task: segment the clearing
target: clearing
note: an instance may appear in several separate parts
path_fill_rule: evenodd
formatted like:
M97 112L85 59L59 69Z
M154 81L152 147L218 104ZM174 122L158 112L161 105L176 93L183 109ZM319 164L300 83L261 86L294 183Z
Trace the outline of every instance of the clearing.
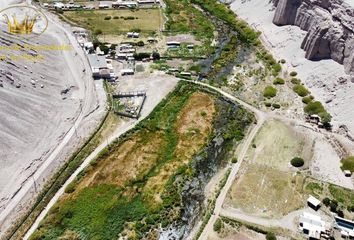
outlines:
M162 13L160 9L140 9L138 10L111 10L69 11L65 11L64 14L65 17L83 27L89 29L93 31L101 30L103 35L118 35L132 30L146 32L151 32L158 31L162 28L163 22L163 17Z

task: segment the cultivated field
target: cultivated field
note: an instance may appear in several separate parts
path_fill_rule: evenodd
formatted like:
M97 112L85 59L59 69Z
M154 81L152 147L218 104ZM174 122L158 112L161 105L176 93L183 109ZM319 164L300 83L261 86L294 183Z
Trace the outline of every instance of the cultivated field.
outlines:
M93 31L101 30L103 35L118 35L124 33L128 31L136 30L140 30L143 32L151 32L158 31L161 29L163 22L163 16L160 9L142 9L138 10L105 10L83 11L68 11L64 12L64 16L70 20L85 28L89 29Z

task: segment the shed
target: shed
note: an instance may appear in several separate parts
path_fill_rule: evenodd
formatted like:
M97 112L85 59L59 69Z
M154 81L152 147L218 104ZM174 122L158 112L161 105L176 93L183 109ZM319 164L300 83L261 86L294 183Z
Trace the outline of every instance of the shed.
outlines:
M317 199L311 195L310 196L307 200L308 206L312 208L317 211L320 207L321 205L321 201Z
M351 177L352 174L351 171L347 170L344 170L343 172L346 177Z

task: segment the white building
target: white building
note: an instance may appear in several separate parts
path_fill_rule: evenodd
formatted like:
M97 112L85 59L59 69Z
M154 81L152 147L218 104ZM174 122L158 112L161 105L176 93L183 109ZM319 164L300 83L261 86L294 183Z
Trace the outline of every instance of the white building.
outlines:
M322 220L321 216L314 215L310 213L305 212L300 216L299 223L299 229L304 233L308 235L310 239L320 239L322 234L323 235L327 235L330 233L331 229L331 225Z
M321 205L321 201L317 199L311 195L310 195L308 199L307 200L308 206L312 208L317 211L319 209Z
M95 54L88 54L88 59L91 67L92 73L93 78L97 79L98 78L102 78L107 79L111 77L110 70L108 67L106 59L104 56L99 56Z

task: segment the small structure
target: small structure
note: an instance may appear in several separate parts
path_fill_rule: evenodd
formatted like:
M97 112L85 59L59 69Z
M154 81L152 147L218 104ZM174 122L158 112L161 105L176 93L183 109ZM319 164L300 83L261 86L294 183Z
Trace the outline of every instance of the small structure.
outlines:
M122 69L121 72L122 77L123 76L128 75L134 75L134 70L132 69Z
M140 34L136 32L128 32L127 35L128 38L139 38L140 36Z
M343 172L346 178L347 177L351 177L352 174L351 171L348 170L344 170Z
M160 5L160 1L158 0L137 0L139 7L140 8L149 8L153 7L157 5Z
M147 40L147 42L151 44L156 42L158 41L154 38L153 37L149 37Z
M94 78L96 79L103 78L105 79L110 78L110 70L109 70L107 65L106 58L103 56L99 56L95 54L88 54L88 59L91 67L93 79Z
M308 206L312 208L317 211L321 206L321 201L317 199L311 195L310 196L307 200L307 202Z
M327 235L327 236L331 235L331 225L322 220L323 219L319 216L314 215L306 212L305 212L300 216L299 223L299 228L303 233L308 235L310 240L311 239L321 239L322 234L323 235Z
M175 49L180 47L181 43L177 41L171 41L166 43L168 49Z

